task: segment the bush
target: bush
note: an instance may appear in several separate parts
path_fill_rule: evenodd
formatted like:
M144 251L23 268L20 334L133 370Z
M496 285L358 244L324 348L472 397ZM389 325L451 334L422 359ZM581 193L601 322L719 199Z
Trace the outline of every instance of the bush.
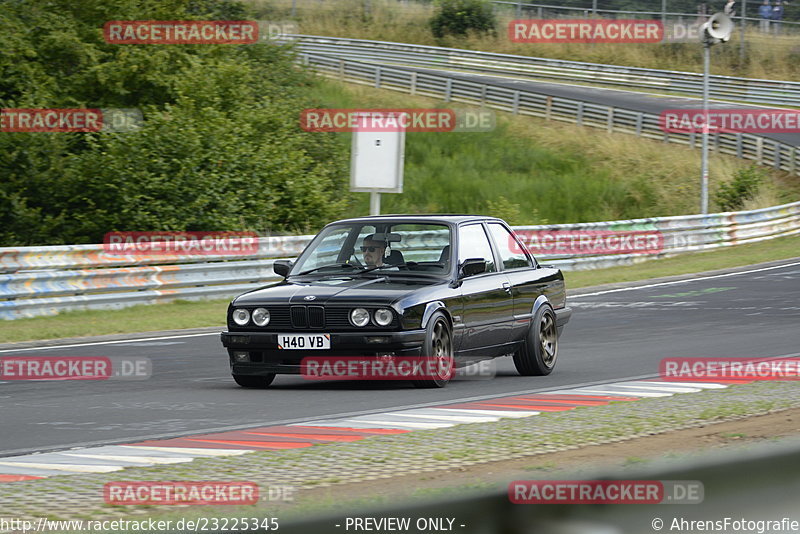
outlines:
M727 183L722 183L715 195L715 200L719 207L723 211L733 211L742 209L745 201L754 198L758 191L760 185L766 178L764 171L760 169L757 166L753 165L747 168L742 169L736 172L733 179Z
M484 0L440 0L438 3L437 12L430 21L432 33L436 38L442 38L446 35L465 36L471 31L482 33L494 33L497 22L490 3Z
M345 213L349 158L330 134L308 133L297 127L301 109L319 106L309 95L314 80L294 64L289 49L273 45L109 45L102 38L102 25L107 20L174 20L247 19L242 4L225 0L0 0L0 108L139 108L144 114L142 129L126 133L1 133L0 145L0 246L84 243L101 243L105 233L113 231L206 231L309 232Z

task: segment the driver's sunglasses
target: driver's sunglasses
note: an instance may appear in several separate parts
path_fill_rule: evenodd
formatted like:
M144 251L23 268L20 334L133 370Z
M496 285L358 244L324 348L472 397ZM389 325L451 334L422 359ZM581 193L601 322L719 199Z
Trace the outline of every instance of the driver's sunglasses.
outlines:
M382 248L383 247L373 246L361 246L360 248L362 252L367 252L365 251L373 252L378 249Z

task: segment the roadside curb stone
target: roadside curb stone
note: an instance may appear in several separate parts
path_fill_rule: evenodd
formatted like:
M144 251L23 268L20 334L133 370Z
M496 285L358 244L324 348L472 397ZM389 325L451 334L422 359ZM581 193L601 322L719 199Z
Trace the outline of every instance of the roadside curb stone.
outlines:
M380 435L350 443L325 443L302 449L251 452L240 456L201 458L190 463L165 466L128 468L114 473L55 476L44 479L0 484L0 507L5 517L34 520L40 517L63 519L109 519L170 514L191 508L186 515L205 512L207 516L257 510L253 507L147 506L108 506L103 501L103 484L114 481L164 480L244 480L254 482L264 489L272 485L293 485L301 495L303 490L374 480L389 480L396 476L434 472L612 443L774 413L800 406L800 383L771 381L737 385L721 389L587 407L561 412L545 412L526 418L504 419L496 422L462 424L447 428L415 431L406 434Z

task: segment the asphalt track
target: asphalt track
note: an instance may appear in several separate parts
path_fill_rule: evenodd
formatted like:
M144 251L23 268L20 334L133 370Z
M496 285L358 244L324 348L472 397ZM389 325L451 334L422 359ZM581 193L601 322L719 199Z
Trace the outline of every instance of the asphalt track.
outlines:
M508 75L496 76L455 72L449 70L402 66L386 63L394 69L422 72L434 75L445 73L452 78L474 83L486 83L494 86L591 103L657 115L666 110L702 109L702 100L697 98L683 97L671 95L659 95L615 89L592 87L562 83L541 82L520 78L513 78ZM800 131L786 133L756 133L760 136L794 146L800 146ZM742 110L775 109L775 107L759 106L748 104L723 102L711 100L709 109L733 109Z
M523 392L545 391L569 386L655 376L662 357L736 357L779 356L797 353L800 346L800 258L772 265L741 268L734 273L585 293L569 298L576 312L562 337L557 371L549 377L518 377L509 358L497 359L497 376L490 380L458 380L441 390L419 390L406 383L376 382L310 382L296 376L279 376L269 390L245 390L235 385L229 376L227 358L216 333L65 347L37 347L0 352L0 356L73 356L146 357L152 361L152 376L146 380L68 381L0 381L0 410L3 430L0 434L0 456L99 444L118 443L212 431L318 419L322 417L372 412Z

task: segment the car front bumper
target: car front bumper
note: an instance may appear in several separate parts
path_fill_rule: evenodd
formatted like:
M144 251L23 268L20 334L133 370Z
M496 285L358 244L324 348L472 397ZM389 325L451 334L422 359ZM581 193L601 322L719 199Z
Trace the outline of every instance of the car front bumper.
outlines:
M425 330L383 332L379 331L331 333L331 348L323 350L296 350L278 349L278 335L289 333L313 333L309 332L221 332L221 341L228 351L232 374L239 375L261 375L273 373L286 374L301 374L301 360L307 357L379 357L387 355L402 356L420 356L425 337ZM240 361L235 357L235 353L248 353L248 361Z

